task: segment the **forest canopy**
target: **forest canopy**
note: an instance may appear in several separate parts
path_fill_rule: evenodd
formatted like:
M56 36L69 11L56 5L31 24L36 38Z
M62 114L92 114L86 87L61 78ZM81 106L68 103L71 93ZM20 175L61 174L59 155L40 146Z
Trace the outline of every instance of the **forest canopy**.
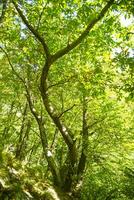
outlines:
M0 200L28 200L33 199L40 200L134 200L134 84L134 24L134 5L132 0L35 0L0 0L0 68L1 90L0 96L1 112L0 143Z

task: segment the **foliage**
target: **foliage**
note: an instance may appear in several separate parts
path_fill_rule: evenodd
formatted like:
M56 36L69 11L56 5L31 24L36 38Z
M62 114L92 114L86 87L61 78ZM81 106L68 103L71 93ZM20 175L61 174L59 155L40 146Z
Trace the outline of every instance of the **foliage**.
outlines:
M53 0L41 1L43 0L7 1L3 0L0 5L0 61L1 97L0 101L2 114L1 118L0 137L0 199L59 199L106 200L111 199L122 200L133 199L133 190L134 178L133 173L134 145L133 147L134 119L134 94L133 41L133 20L132 16L134 7L131 1L119 0L111 0L107 1L99 0L91 1L85 0L81 1L77 0L57 1ZM122 24L122 19L124 19L124 24ZM128 19L129 24L126 24Z

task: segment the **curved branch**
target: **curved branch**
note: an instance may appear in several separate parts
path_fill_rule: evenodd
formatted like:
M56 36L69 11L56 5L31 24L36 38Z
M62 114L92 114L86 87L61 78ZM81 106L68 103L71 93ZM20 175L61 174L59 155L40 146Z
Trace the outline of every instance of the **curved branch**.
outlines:
M38 40L42 45L44 49L46 56L47 57L51 56L50 55L50 53L47 45L44 39L39 33L35 28L34 30L34 28L28 21L21 10L18 6L14 0L12 2L19 15L24 23L27 27Z
M67 109L62 112L58 117L58 118L62 117L65 113L73 109L75 105L76 107L76 104L75 104L73 105Z
M66 47L60 50L53 55L53 62L60 58L61 57L68 53L80 44L85 37L87 36L91 29L95 26L97 22L101 20L107 12L110 7L111 7L114 2L114 0L109 0L105 7L102 10L98 15L98 16L91 21L86 28L77 39L70 44L66 46Z

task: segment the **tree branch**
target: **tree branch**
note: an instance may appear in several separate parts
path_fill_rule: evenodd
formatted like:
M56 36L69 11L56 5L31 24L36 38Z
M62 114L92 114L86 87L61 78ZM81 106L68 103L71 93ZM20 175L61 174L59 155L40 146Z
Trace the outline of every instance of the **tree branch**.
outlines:
M36 29L37 31L40 25L43 13L47 6L48 2L46 2L44 6L42 4L43 7L41 12L39 16L38 22L37 23L37 27Z
M87 101L85 96L83 94L83 118L82 133L82 148L81 155L79 161L77 172L78 176L79 175L83 174L83 172L85 169L87 159L88 145L88 135L87 120Z
M73 76L71 76L66 79L60 80L59 82L52 84L47 87L47 90L51 89L53 87L65 84L67 83L74 78L75 78L74 74Z
M70 157L73 164L75 160L76 162L76 156L77 152L76 154L75 144L71 135L70 134L69 130L64 126L62 122L59 118L58 115L56 115L52 106L49 101L49 98L47 88L47 76L49 69L49 68L51 65L51 60L46 60L46 62L44 68L43 67L40 83L40 89L43 102L46 109L46 110L56 126L60 132L64 140L68 147L70 153Z
M109 0L105 7L102 10L98 15L98 16L91 21L86 28L77 39L70 44L68 45L64 48L55 53L52 57L53 57L53 62L60 58L61 57L68 53L80 44L85 37L87 36L90 31L96 24L96 23L102 19L108 10L112 5L114 2L114 0Z
M2 5L3 3L2 10L0 18L0 22L1 24L4 18L7 7L8 0L2 0Z
M63 111L58 117L58 118L62 117L62 115L71 110L72 109L74 109L72 108L76 105L75 104L73 105L69 108Z
M41 140L44 154L48 163L49 166L53 175L54 181L55 184L60 185L61 185L61 181L60 172L56 162L55 161L48 148L48 144L47 140L46 131L45 129L43 120L40 118L38 113L35 109L32 101L28 86L27 85L25 81L26 80L23 80L15 70L6 51L1 47L0 47L5 54L12 69L14 73L18 78L20 80L21 80L24 85L27 95L26 95L28 103L29 103L29 105L31 112L35 118L38 124L40 135Z
M24 85L25 83L25 82L23 78L19 76L19 75L14 68L12 63L11 62L8 54L4 49L4 48L0 46L0 48L6 56L9 64L12 70L18 79L22 82L23 82Z
M92 123L92 124L87 126L87 129L89 129L93 127L95 125L103 121L108 117L106 116L101 119Z
M26 124L27 115L28 111L27 113L28 109L28 103L26 102L24 109L22 116L23 114L23 116L21 124L21 127L19 133L19 137L18 142L16 148L16 153L15 157L18 158L22 157L19 155L21 155L21 151L23 144L23 138L24 132L24 128Z
M44 49L46 56L49 57L50 55L50 53L47 45L43 37L39 34L37 30L35 29L34 28L28 21L21 10L18 6L14 0L12 2L14 6L21 18L24 23L27 27L38 40L42 45Z

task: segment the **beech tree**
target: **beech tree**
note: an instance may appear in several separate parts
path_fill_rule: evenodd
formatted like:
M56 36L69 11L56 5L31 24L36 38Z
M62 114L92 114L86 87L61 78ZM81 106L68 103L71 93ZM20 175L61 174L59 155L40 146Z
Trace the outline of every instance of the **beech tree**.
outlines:
M128 17L132 21L133 5L132 1L105 0L85 1L74 0L62 1L49 0L45 1L40 0L4 1L1 2L1 15L0 19L1 27L1 67L2 89L1 99L3 116L2 120L1 153L8 145L8 150L13 152L14 159L21 163L26 162L36 165L37 161L42 167L42 179L52 185L56 192L52 195L54 191L49 191L52 196L42 196L29 187L24 192L26 196L17 198L24 199L28 199L32 198L37 199L79 199L86 181L85 176L92 177L94 172L93 163L97 163L98 167L103 159L107 167L107 156L117 152L124 152L125 144L129 143L132 138L132 128L133 92L133 64L132 51L133 29L132 22L127 26L124 27L121 23L121 17L125 20L124 16ZM112 190L100 198L113 199L112 195L117 193L116 187ZM90 187L89 195L81 198L90 199L99 199ZM1 196L7 194L10 199L14 197L14 192L9 190L5 190ZM7 166L13 167L7 161ZM132 151L132 145L128 152Z

